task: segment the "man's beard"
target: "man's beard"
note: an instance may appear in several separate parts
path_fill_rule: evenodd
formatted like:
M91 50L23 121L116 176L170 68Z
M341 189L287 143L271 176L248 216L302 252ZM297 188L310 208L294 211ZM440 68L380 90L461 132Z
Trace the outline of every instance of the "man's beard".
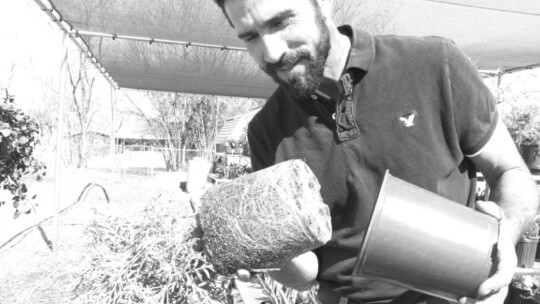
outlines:
M318 88L323 77L324 68L330 48L330 44L329 31L320 12L317 10L317 25L319 29L320 38L312 55L307 49L298 50L284 55L279 62L266 64L263 70L280 85L286 88L292 95L302 99L309 99L314 92ZM289 70L302 60L306 60L307 63L305 73L301 75L293 73L290 74L286 81L278 77L277 70L282 68Z

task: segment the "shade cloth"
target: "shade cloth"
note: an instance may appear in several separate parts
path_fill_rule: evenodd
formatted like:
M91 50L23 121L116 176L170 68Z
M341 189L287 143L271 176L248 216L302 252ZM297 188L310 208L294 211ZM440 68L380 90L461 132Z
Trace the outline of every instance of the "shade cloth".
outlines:
M243 47L220 10L211 0L33 0L42 7L57 12L54 16L60 15L69 32L83 39L83 44L121 88L267 98L275 88L275 84L258 68L245 51L231 50L224 47ZM353 23L376 34L433 35L449 37L455 41L475 63L479 69L502 72L534 67L540 65L540 1L532 0L509 1L500 0L334 0L334 13L337 23ZM158 43L159 39L184 42L189 45ZM217 48L194 46L195 42L223 47ZM119 38L121 35L144 38L137 40ZM107 38L94 33L109 34Z

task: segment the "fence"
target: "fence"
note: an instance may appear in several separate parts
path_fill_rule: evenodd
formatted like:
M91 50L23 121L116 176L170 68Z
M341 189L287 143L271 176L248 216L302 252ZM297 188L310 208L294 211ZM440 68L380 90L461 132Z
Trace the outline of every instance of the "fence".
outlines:
M216 151L208 150L177 149L140 145L117 145L115 148L115 154L113 159L110 154L110 145L102 144L88 145L86 149L78 145L72 145L64 147L63 156L64 164L68 167L83 167L91 169L114 170L121 173L127 171L140 171L141 173L151 174L155 171L167 171L173 169L180 171L185 171L190 161L196 158L202 158L212 161L216 155Z

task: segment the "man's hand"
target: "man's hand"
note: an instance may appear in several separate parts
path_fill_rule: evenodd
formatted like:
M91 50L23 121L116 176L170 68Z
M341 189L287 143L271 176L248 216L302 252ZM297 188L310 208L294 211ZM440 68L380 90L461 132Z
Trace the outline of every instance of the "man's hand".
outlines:
M511 224L505 220L504 213L502 209L496 204L492 202L478 201L476 204L477 210L492 216L496 218L499 222L499 233L496 258L493 262L496 263L496 271L492 276L482 283L478 289L478 299L464 297L459 299L459 303L464 304L476 303L479 304L503 304L508 292L508 285L511 283L517 263L517 259L515 251L515 246L513 242L513 236L515 229Z
M237 276L239 280L246 282L250 281L251 278L254 273L266 272L273 279L285 286L291 288L298 290L308 290L315 282L318 271L318 260L316 256L313 252L309 251L294 258L283 267L280 269L260 269L262 270L253 269L249 270L241 269L237 271Z

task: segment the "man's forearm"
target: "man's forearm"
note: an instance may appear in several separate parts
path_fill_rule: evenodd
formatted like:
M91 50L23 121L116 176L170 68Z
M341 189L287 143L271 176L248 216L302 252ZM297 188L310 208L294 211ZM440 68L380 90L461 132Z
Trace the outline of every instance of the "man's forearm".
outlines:
M522 234L533 222L538 213L539 203L539 196L536 184L529 171L523 167L517 167L506 171L499 176L497 180L491 181L488 180L488 184L493 188L489 199L497 203L504 210L506 219L511 226L510 228L514 230L512 234L514 243L517 243Z

